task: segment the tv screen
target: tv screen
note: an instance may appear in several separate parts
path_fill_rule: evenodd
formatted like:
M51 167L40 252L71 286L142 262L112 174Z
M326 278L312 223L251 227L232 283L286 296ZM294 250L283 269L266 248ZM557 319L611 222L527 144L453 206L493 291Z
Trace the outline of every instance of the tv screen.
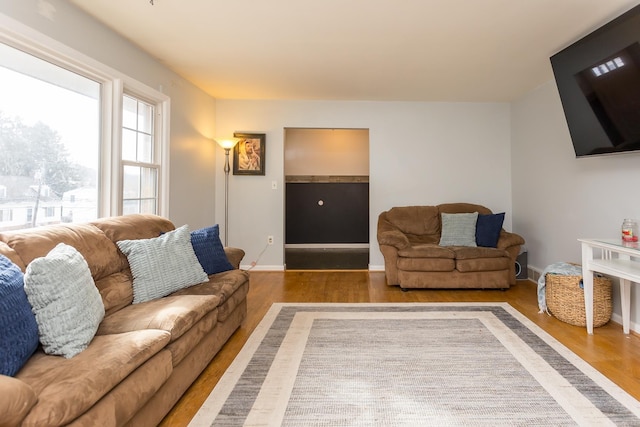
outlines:
M551 63L574 148L577 157L620 153L640 150L640 5L639 5L551 57Z

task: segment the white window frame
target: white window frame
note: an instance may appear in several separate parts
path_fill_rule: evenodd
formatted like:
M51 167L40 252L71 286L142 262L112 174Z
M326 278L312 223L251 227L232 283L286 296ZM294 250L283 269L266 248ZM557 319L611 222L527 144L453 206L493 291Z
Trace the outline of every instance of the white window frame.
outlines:
M156 120L155 119L156 147L160 166L158 180L158 215L169 218L169 175L170 97L128 76L5 15L0 12L0 42L21 50L36 57L93 80L101 84L100 154L98 180L98 217L122 215L122 163L121 158L122 120L122 95L127 93L140 98L155 106Z

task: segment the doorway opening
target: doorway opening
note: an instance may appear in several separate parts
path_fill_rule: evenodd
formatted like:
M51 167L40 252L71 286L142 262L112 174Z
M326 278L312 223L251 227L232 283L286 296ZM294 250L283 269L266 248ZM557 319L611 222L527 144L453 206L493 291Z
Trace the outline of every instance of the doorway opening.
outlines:
M285 203L285 268L289 270L334 269L369 269L369 129L336 129L286 128L284 141Z

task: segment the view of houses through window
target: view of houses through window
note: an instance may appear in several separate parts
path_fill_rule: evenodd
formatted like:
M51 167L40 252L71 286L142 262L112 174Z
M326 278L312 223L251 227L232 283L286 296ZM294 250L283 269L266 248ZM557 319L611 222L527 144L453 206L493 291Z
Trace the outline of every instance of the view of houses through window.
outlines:
M100 127L100 83L79 75L20 51L4 44L0 44L0 152L0 230L18 229L54 223L90 221L98 217L98 186Z
M131 94L120 78L112 80L109 90L103 90L103 83L88 77L96 74L79 69L67 69L0 42L0 231L20 229L49 224L92 221L100 216L136 213L162 214L159 204L160 196L167 188L161 188L162 148L168 142L162 133L161 112L164 100L155 92L135 83L136 91L144 93L143 97ZM101 141L105 126L112 122L115 114L120 114L122 128L105 141ZM108 106L123 104L119 113ZM110 161L114 153L121 153L117 161ZM112 97L119 92L122 98L115 102ZM101 183L101 176L111 177ZM100 173L110 167L109 173Z

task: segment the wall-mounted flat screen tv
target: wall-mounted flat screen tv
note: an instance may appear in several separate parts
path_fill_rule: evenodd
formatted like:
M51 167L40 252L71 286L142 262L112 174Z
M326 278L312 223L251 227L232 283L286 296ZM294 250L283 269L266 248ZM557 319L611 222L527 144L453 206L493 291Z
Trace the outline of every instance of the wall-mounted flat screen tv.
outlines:
M639 5L571 45L551 57L551 63L574 148L577 157L631 152L640 150L640 5Z

